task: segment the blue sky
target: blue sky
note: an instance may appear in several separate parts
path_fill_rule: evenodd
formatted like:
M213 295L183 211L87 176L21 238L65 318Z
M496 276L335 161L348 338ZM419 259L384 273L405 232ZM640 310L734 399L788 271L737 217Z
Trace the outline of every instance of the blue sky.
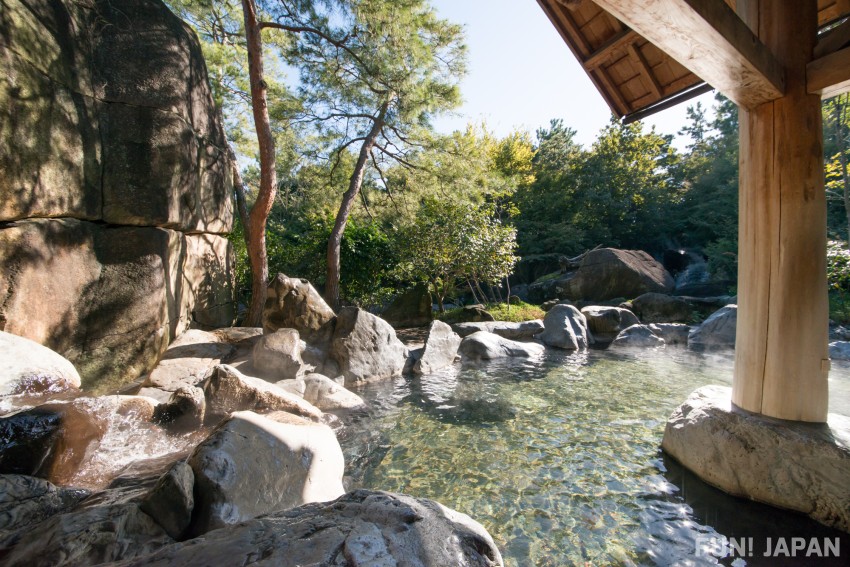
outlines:
M469 74L461 86L465 102L456 115L436 120L437 129L446 133L463 127L470 121L479 122L483 119L497 135L503 136L517 128L533 131L548 124L551 118L563 118L566 125L576 129L578 141L589 147L599 130L609 121L610 110L535 0L431 0L441 16L465 25L469 60ZM704 106L711 107L714 95L710 93L655 115L644 121L647 128L654 124L658 132L675 134L685 122L685 108L699 100ZM676 144L681 149L687 142L679 139Z

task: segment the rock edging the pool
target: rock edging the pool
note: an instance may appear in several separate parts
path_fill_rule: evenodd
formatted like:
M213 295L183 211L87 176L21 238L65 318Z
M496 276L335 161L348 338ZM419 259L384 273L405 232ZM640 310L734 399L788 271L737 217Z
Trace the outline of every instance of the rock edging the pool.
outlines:
M342 485L344 462L336 435L350 415L367 409L364 400L350 389L375 380L393 379L406 372L429 373L454 364L511 356L536 357L547 349L582 350L593 344L594 317L611 317L611 313L559 304L542 320L518 323L494 322L464 324L454 330L440 321L432 322L422 349L409 349L383 319L358 308L345 308L335 314L308 281L279 275L271 283L261 329L239 328L187 332L171 345L156 368L128 395L87 397L60 372L41 373L37 391L27 391L27 380L11 386L3 404L26 408L0 420L0 468L2 481L17 490L6 491L0 552L11 565L33 557L52 565L128 561L133 564L180 561L186 554L227 552L240 559L242 539L270 529L268 553L298 554L289 538L289 518L305 518L321 509L322 528L348 560L365 562L394 557L386 533L404 533L403 553L417 553L425 565L444 565L443 552L466 559L460 565L501 565L501 558L489 535L474 520L429 501L383 493L384 506L407 507L412 522L376 523L363 516L350 525L327 515L344 501L349 513L373 514L375 506L354 506L347 498L371 498L367 492L345 493ZM60 485L72 484L76 472L94 462L102 439L115 427L157 428L173 436L188 435L202 426L214 429L182 454L135 463L121 474L102 461L104 477L118 477L92 494ZM651 325L646 328L663 344L673 334L687 337L687 329ZM618 311L616 324L606 323L609 330L633 318ZM443 540L453 542L446 552Z
M46 357L44 367L15 373L0 401L9 415L0 419L0 553L6 565L157 564L246 564L261 559L281 565L332 564L339 559L350 565L401 564L413 557L426 566L502 566L501 554L486 529L469 517L432 501L399 494L361 490L346 493L343 483L345 461L336 434L348 419L367 409L362 398L345 387L400 376L411 354L390 325L371 313L351 307L334 314L307 281L278 276L272 283L262 329L237 328L187 332L170 347L159 364L130 394L87 397L69 377L74 367L59 355ZM105 438L118 430L131 431L128 442L153 430L176 437L195 435L204 426L212 431L181 454L142 459L122 469L98 455ZM428 371L455 362L460 339L445 325L436 321L430 348L417 370ZM70 487L81 469L97 466L110 484L89 490ZM20 338L0 332L0 343L19 350Z
M846 531L850 531L850 435L850 418L831 413L826 424L791 422L748 412L732 405L730 387L706 386L696 390L673 412L666 425L662 443L662 449L706 482L730 494L803 513L824 524Z

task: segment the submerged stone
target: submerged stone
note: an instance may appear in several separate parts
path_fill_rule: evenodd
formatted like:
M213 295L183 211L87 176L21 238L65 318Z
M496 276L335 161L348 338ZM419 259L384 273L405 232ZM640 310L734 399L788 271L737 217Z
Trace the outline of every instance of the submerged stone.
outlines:
M485 331L478 331L463 339L459 348L460 355L466 359L473 360L485 360L509 357L531 357L544 353L545 347L537 343L513 341Z

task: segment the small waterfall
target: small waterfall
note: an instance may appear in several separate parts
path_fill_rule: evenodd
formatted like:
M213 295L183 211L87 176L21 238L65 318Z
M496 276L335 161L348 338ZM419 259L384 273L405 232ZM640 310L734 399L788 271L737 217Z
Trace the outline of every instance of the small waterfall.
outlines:
M686 285L705 283L709 281L709 274L706 262L700 257L696 255L691 255L694 257L689 265L675 276L676 288L680 288Z

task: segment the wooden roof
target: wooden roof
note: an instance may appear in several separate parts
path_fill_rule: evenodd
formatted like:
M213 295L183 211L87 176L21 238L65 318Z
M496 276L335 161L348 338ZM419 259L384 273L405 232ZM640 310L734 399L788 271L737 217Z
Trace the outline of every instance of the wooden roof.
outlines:
M610 107L613 113L627 121L635 120L712 89L703 80L599 6L592 0L537 0L540 5ZM824 26L850 15L850 0L818 0L819 25ZM734 9L737 0L724 0Z

